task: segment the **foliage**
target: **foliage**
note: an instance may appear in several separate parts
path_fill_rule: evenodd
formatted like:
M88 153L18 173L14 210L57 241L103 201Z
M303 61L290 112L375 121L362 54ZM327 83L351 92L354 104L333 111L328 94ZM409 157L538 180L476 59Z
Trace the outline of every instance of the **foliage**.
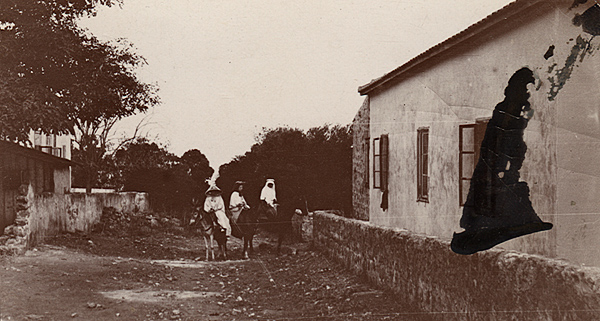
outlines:
M96 4L113 5L114 1L57 0L51 1L17 0L3 0L0 4L0 34L2 41L0 48L0 56L3 62L0 66L0 125L0 133L4 138L25 139L30 129L42 129L46 132L63 133L69 132L73 125L67 116L73 112L67 103L68 97L73 94L68 89L76 89L79 76L70 69L81 70L78 65L86 61L86 54L93 46L94 38L84 37L75 25L75 18L85 14L93 14Z
M275 178L278 199L283 202L293 194L301 194L306 196L312 209L339 209L349 213L351 206L352 137L349 126L329 125L312 128L305 132L299 129L286 127L281 127L273 129L265 129L257 136L257 141L248 152L221 166L219 172L218 185L226 191L231 191L234 182L238 180L246 181L246 197L249 203L256 203L258 199L266 178Z
M181 157L171 154L164 148L155 143L143 138L139 138L125 144L112 156L107 164L105 179L107 183L125 191L143 191L149 193L153 208L157 211L174 211L188 209L194 196L202 195L208 187L206 180L212 176L214 170L210 166L207 158L199 150L193 149L188 151Z
M95 14L98 5L119 5L119 0L3 0L0 4L0 60L0 138L25 141L30 130L40 130L45 133L70 134L74 135L84 173L88 178L88 184L92 181L91 177L98 169L107 150L107 137L114 124L120 119L146 110L158 102L155 86L141 82L134 73L135 69L144 64L146 60L133 52L132 45L121 39L111 43L101 41L77 27L76 20L82 16Z

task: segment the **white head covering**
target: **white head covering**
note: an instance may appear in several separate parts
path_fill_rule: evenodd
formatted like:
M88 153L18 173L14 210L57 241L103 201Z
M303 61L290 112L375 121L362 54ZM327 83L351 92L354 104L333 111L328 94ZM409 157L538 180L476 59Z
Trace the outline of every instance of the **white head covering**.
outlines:
M211 185L207 190L205 193L206 195L213 194L213 193L219 195L222 193L221 189L219 188L215 185Z
M267 179L265 185L262 190L260 198L261 200L265 200L268 204L273 206L276 199L275 183L275 179ZM272 187L267 186L272 183Z

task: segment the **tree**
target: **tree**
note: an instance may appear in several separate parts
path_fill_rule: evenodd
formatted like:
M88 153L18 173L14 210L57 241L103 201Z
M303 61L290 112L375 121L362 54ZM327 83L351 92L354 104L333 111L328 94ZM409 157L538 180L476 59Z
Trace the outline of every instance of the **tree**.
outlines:
M310 208L331 209L338 209L350 213L351 203L352 137L349 126L325 126L311 128L305 133L300 129L285 127L281 127L273 129L264 129L257 137L257 141L248 152L221 166L219 170L219 178L217 182L224 190L230 191L235 180L243 180L247 181L246 191L247 199L250 203L256 202L262 187L266 178L271 177L276 178L277 197L282 201L294 194L301 194L306 196L309 201Z
M193 195L203 195L208 187L207 180L212 177L214 170L209 166L209 162L205 155L196 149L192 149L185 152L180 158L179 163L183 168L192 181L191 191Z
M79 157L78 161L82 163L89 191L98 167L107 149L107 138L111 129L118 120L145 110L159 102L155 86L141 82L134 73L136 68L146 63L142 57L134 53L131 45L123 40L108 43L100 41L77 26L75 21L82 16L95 14L97 5L111 6L121 2L117 0L5 0L0 3L0 56L3 62L0 67L0 138L25 141L30 130L40 130L46 133L69 133L75 136Z
M121 190L130 191L141 191L149 193L154 209L158 211L175 211L180 213L189 208L192 198L203 194L208 187L207 181L212 175L214 171L210 166L206 156L196 149L185 152L181 158L165 150L166 148L144 138L140 138L123 145L111 158L110 172L111 184Z

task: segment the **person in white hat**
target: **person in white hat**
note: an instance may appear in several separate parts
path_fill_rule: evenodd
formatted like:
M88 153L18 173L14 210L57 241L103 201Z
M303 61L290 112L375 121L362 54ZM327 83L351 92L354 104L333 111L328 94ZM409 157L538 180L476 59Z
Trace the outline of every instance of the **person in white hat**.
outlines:
M274 208L276 203L277 203L275 187L275 180L273 179L267 179L265 185L261 191L260 200L264 201L269 205Z
M225 212L225 207L223 199L221 195L222 193L220 189L216 185L212 185L205 193L206 197L204 204L204 210L209 213L213 213L216 215L217 223L221 228L225 229L226 236L231 236L231 228L229 220Z
M231 212L231 222L236 223L239 216L243 210L250 209L243 195L243 188L245 182L241 181L237 181L234 185L234 189L230 197L229 208Z

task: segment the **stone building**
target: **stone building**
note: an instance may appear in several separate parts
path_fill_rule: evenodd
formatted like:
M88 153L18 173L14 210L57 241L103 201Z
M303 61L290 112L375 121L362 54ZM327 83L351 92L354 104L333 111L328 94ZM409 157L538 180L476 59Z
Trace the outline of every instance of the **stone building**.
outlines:
M351 217L362 220L369 220L369 210L368 206L369 200L369 173L368 169L369 165L369 149L370 145L369 130L369 102L366 98L354 119L352 124L353 142L352 148L353 156L353 162L352 183L353 181L352 205L353 209Z
M367 98L355 120L358 124L366 119L369 123L359 128L364 132L355 135L354 200L355 210L368 212L354 215L367 217L371 223L408 229L413 232L448 239L461 230L459 224L486 126L496 105L504 100L509 79L520 69L531 70L536 81L528 86L531 111L522 116L529 120L522 136L527 148L519 168L520 180L528 184L531 204L541 219L554 225L551 230L523 236L501 244L497 247L557 258L563 258L583 264L600 266L600 212L600 77L600 40L596 35L600 34L600 5L584 0L517 0L381 77L358 89ZM369 189L363 188L366 177Z

